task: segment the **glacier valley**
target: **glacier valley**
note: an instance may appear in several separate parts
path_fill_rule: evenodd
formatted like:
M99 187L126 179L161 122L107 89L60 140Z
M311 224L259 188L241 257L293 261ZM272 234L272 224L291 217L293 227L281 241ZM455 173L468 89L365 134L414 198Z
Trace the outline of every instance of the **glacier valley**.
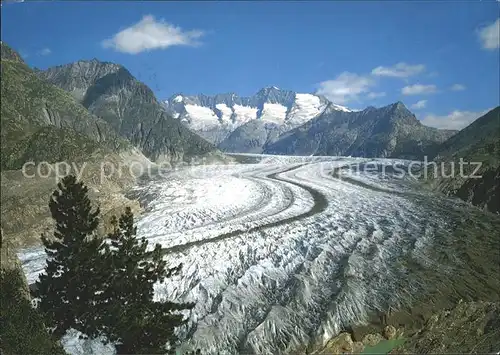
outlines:
M196 166L170 171L163 176L142 181L130 194L139 199L145 211L137 220L139 238L145 236L151 244L160 243L171 266L183 263L182 272L166 284L157 284L155 298L196 302L196 306L189 314L189 326L180 330L182 339L181 350L201 349L208 354L282 354L320 346L347 326L366 321L370 312L401 308L426 297L437 297L434 293L450 292L461 298L479 287L487 294L494 285L481 275L499 275L493 260L481 270L473 269L475 255L468 253L468 243L484 242L484 250L495 250L494 239L486 237L500 230L500 218L471 207L462 201L435 194L420 187L421 182L372 169L347 173L339 168L371 162L378 166L408 166L411 161L341 157L299 157L253 155L238 155L246 164ZM72 354L114 354L114 347L89 340L80 340L69 331L64 340L65 349ZM33 283L45 266L45 254L42 248L31 248L18 253L29 283Z

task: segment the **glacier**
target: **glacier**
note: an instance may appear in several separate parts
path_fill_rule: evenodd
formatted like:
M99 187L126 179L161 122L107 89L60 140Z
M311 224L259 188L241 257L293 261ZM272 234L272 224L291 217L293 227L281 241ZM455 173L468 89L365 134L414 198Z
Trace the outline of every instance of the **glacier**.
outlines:
M179 331L182 341L180 351L201 348L206 354L282 354L300 350L307 346L320 346L347 326L365 321L369 312L411 303L415 295L424 288L423 281L418 282L409 276L409 269L401 260L412 259L424 268L449 272L449 268L428 256L434 241L450 234L453 216L469 209L463 202L419 190L414 179L383 175L378 171L338 170L352 165L371 162L380 165L409 165L410 161L343 157L296 157L241 154L234 156L248 163L241 164L194 166L166 172L163 176L144 180L130 191L130 196L140 199L145 211L137 220L138 234L147 238L151 244L160 243L168 252L165 257L170 266L183 265L181 273L164 284L155 284L155 300L196 301L196 307L187 314L190 323ZM112 346L105 346L94 340L79 340L72 329L64 338L65 349L72 354L114 354ZM20 250L19 255L29 283L35 281L45 265L45 254L41 247Z

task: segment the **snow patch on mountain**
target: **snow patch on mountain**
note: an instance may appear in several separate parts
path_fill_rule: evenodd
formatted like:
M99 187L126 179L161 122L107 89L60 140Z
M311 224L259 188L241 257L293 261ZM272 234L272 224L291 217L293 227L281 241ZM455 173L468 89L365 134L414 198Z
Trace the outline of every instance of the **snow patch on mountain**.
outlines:
M189 105L185 105L186 114L183 119L182 122L187 124L188 127L193 130L202 130L208 128L216 127L220 124L219 119L215 113L209 108L201 106L187 104Z
M230 123L233 112L233 110L225 104L223 103L219 104L218 104L215 106L216 108L220 113L219 117L222 122L226 123Z
M261 120L267 123L272 123L279 134L284 133L305 123L322 113L330 102L324 97L311 94L297 93L290 91L282 90L275 86L271 86L262 89L252 97L241 97L233 93L210 96L203 95L191 96L176 94L169 99L164 101L165 108L173 117L181 120L186 126L214 144L219 145L233 133L238 128L245 125L253 120ZM335 110L350 112L348 108L333 104L329 106Z
M250 121L254 119L257 119L257 115L258 109L255 107L251 107L235 104L233 107L233 111L235 115L235 120L234 120L236 124L235 128Z
M267 121L280 125L284 124L287 114L287 107L280 104L264 103L260 119Z
M346 107L340 105L334 104L332 104L333 107L339 111L347 112L362 111L360 110L352 110Z
M320 114L324 109L327 103L322 103L319 97L315 95L309 94L296 94L295 103L290 112L288 120L289 124L295 127L301 125Z

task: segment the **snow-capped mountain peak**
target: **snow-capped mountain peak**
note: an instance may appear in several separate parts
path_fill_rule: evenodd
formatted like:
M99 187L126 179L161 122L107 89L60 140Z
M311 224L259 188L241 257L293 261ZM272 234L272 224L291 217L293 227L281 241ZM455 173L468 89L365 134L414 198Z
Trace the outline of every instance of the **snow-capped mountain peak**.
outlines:
M308 93L298 93L288 90L281 89L276 86L268 86L258 91L254 96L242 97L234 93L219 94L211 96L203 95L190 96L178 93L164 101L165 108L173 117L177 118L189 128L195 131L209 141L218 145L239 128L255 120L266 126L266 130L275 129L280 134L299 126L314 118L323 112L327 106L340 111L351 112L348 108L329 102L325 97Z
M339 105L335 104L332 103L332 107L337 110L339 111L348 112L352 112L354 111L344 106Z
M175 102L179 103L183 101L183 96L181 95L177 95L173 100L173 102Z

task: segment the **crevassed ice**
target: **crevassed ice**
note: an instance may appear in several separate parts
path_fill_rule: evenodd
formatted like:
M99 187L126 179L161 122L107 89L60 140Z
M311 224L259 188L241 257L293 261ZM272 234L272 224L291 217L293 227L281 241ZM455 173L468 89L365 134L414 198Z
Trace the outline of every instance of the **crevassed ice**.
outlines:
M169 247L190 243L190 247L167 256L170 265L184 264L181 273L166 284L155 284L155 300L195 301L197 306L189 314L189 329L181 329L182 347L189 349L201 348L209 353L232 354L243 352L262 354L278 354L293 350L310 342L322 344L344 326L364 319L368 310L405 300L399 284L405 277L405 268L395 262L398 258L409 253L421 256L446 217L435 213L431 221L428 217L429 211L401 196L382 191L406 191L403 182L378 180L376 174L354 176L361 182L379 189L372 189L335 178L330 174L334 168L350 163L369 160L353 158L265 156L260 164L196 167L173 172L163 180L139 186L135 190L146 203L145 212L138 218L138 233L151 241ZM19 253L30 282L36 279L44 264L43 248L33 248ZM70 332L64 346L72 354L98 354L103 349L88 341L85 346ZM328 205L320 208L311 191L315 191L326 198ZM217 237L230 232L234 232L221 240Z

